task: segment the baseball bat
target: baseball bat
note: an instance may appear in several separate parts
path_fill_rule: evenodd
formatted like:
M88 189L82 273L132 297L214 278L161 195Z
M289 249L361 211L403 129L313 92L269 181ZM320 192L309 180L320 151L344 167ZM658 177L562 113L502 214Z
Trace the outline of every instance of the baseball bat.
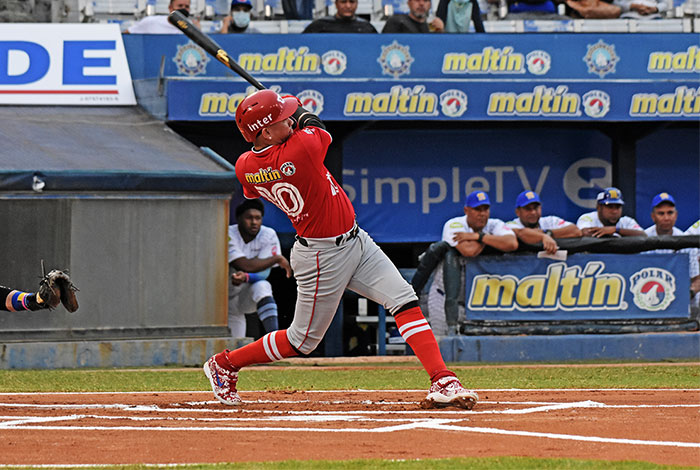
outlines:
M178 11L172 11L168 17L168 21L180 30L195 43L201 47L207 52L259 90L267 89L266 87L253 77L234 60L214 41L193 24L185 15Z

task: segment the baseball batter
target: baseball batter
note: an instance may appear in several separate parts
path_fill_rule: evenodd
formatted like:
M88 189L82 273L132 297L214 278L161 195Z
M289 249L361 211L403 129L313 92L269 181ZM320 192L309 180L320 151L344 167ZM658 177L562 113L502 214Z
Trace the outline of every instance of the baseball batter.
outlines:
M286 271L288 277L291 277L291 269L287 260L281 253L280 243L276 233L272 228L262 225L264 205L258 198L245 201L236 207L235 212L237 223L229 227L228 259L229 263L231 283L229 287L229 326L232 338L243 338L246 334L246 325L245 314L256 312L266 332L278 330L278 309L272 293L272 286L267 280L271 267L278 265Z
M297 281L297 300L294 318L289 328L267 334L257 341L233 351L226 350L210 358L204 365L204 371L210 381L215 397L224 404L234 405L242 403L236 389L239 370L248 365L275 361L301 354L308 354L316 348L328 329L346 288L381 304L394 315L397 327L428 373L432 383L423 406L441 406L452 405L471 410L479 398L475 392L464 389L455 374L446 368L433 333L418 304L417 296L396 268L366 232L357 226L353 206L344 191L323 164L332 138L319 118L303 108L295 97L282 97L270 90L260 90L243 100L236 111L236 122L245 139L253 144L253 148L239 157L236 163L236 172L247 198L262 197L274 204L287 214L298 235L289 259Z

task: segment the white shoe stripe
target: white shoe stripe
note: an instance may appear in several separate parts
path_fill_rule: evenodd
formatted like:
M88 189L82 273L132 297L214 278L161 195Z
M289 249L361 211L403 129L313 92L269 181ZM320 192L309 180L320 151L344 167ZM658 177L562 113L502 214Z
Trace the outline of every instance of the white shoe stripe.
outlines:
M430 325L426 324L426 325L419 327L414 328L404 334L401 334L405 341L406 340L413 335L420 332L425 331L431 330L431 329Z
M402 336L405 331L415 326L424 325L422 324L427 324L427 320L423 319L418 320L404 324L399 327L399 331Z

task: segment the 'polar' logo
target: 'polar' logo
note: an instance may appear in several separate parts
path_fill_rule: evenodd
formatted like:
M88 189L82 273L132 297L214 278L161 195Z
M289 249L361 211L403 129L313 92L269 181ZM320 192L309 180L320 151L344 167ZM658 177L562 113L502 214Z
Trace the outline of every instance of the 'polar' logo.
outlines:
M630 290L633 295L633 299L634 303L638 308L649 311L656 311L665 310L675 299L675 278L672 273L664 269L658 268L645 268L632 275Z
M440 101L442 112L445 115L449 117L461 117L467 109L467 103L468 99L466 94L460 90L450 89L440 95Z
M296 172L296 168L292 162L286 162L281 165L280 170L285 176L291 176Z
M599 90L591 90L583 95L582 99L584 107L585 114L593 118L600 118L605 116L608 112L610 108L610 98L608 94Z
M347 64L347 60L346 56L343 52L336 50L332 50L327 52L322 55L322 62L323 68L326 73L330 75L340 75L346 70Z
M324 108L324 96L319 92L315 90L304 90L296 95L299 100L304 108L317 116L321 114Z
M534 50L527 54L526 59L527 67L529 72L535 75L542 75L546 74L549 70L551 66L551 58L549 54L545 51L541 50Z

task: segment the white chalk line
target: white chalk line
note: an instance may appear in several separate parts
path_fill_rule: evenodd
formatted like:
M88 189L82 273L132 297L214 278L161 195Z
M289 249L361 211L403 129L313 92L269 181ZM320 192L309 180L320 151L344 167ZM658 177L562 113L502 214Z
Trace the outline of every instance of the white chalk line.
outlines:
M647 407L651 405L609 405L589 400L580 402L551 404L519 409L489 410L466 412L462 411L432 410L418 411L408 410L391 411L391 413L409 415L441 412L461 415L458 419L434 418L405 418L379 419L367 416L388 413L373 410L359 411L320 411L306 410L281 412L286 416L252 417L167 417L109 416L79 414L47 417L23 416L0 416L0 429L62 431L188 431L240 431L340 433L388 433L416 429L428 429L457 432L469 432L592 442L635 445L700 448L700 443L688 442L626 439L501 429L458 425L476 414L520 414L579 408L624 408ZM400 423L372 428L345 428L229 426L84 426L48 425L43 423L80 420L83 419L110 420L127 420L143 422L172 421L186 421L220 423L285 422L307 422L315 424L337 422ZM81 405L59 405L63 409L118 409L124 411L176 412L191 411L220 414L229 412L266 414L281 413L271 410L161 408L157 406L139 406L119 404L85 404ZM0 403L0 406L20 406L28 408L55 408L57 405ZM679 405L663 405L667 407L700 407L700 403L694 405L683 404Z
M548 433L525 431L506 430L495 428L467 427L433 423L426 423L426 426L435 429L456 431L506 435L513 435L527 437L542 437L552 439L569 440L593 442L623 444L661 446L696 448L700 448L700 443L690 442L665 441L611 438L592 436L585 436L566 434Z
M376 428L323 428L311 427L307 428L265 427L151 427L125 426L52 426L34 425L11 428L15 430L76 431L176 431L190 432L195 431L237 431L250 432L257 431L264 432L351 433L388 433L416 429L429 429L455 432L497 434L511 436L531 437L591 442L647 446L659 446L689 448L700 448L700 443L690 442L666 441L611 438L596 436L587 436L500 429L496 428L486 428L467 426L460 426L449 424L449 420L434 419L419 422Z

